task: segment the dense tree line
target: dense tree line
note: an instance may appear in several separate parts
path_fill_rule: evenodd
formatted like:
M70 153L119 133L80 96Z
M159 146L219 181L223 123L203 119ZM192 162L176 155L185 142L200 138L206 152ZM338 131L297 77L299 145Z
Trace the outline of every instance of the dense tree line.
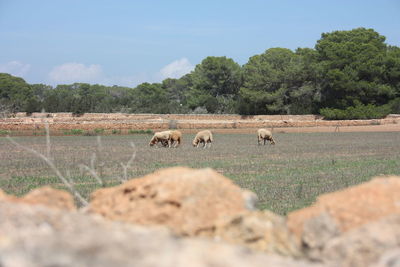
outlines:
M49 112L72 112L79 114L90 112L172 113L236 113L248 115L263 114L321 114L331 119L369 118L382 117L389 113L400 113L400 48L385 44L385 37L371 29L358 28L348 31L336 31L322 34L314 48L299 48L294 51L284 48L272 48L259 55L252 56L247 63L241 66L228 57L207 57L190 73L178 79L167 79L159 83L143 83L134 88L114 86L93 85L82 83L53 87L42 84L27 84L23 79L6 74L0 74L0 108L8 108L10 112L25 111L29 113L42 110Z

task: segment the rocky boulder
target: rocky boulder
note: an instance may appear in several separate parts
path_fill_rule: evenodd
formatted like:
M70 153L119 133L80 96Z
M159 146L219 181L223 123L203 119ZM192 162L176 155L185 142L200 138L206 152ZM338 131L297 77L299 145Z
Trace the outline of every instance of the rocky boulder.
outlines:
M343 190L323 195L317 198L316 203L310 207L292 212L288 216L288 226L291 231L295 233L299 240L301 239L306 222L323 213L327 213L333 220L340 232L345 232L356 228L373 221L378 220L392 214L400 213L400 177L393 177L378 177L366 183L350 187Z
M396 214L384 218L380 220L366 224L358 228L353 229L339 236L333 238L326 242L319 254L314 254L314 259L336 266L350 267L381 266L393 267L395 262L400 266L400 255L398 250L400 247L400 214Z
M208 240L186 239L179 238L162 229L146 228L140 226L109 221L97 216L53 209L44 206L7 202L0 202L0 266L4 267L75 266L94 266L98 267L111 266L181 267L185 266L202 267L220 267L224 266L237 267L251 266L256 267L272 266L289 267L316 267L321 265L298 260L294 260L274 255L268 255L254 252L243 247L234 246Z
M69 193L63 190L54 189L48 186L35 189L23 196L19 198L14 196L6 195L0 188L0 201L5 201L16 202L34 205L42 205L46 206L50 208L58 209L71 210L77 210L75 205L73 196Z
M97 190L91 196L91 200L87 212L99 214L108 219L144 225L165 225L175 233L184 236L198 236L203 235L210 236L214 234L217 221L222 218L233 216L244 212L253 207L255 195L238 187L229 179L211 169L201 169L197 170L183 167L175 167L157 171L141 178L133 179L119 186Z
M230 243L244 245L252 249L270 253L283 255L293 257L298 257L301 255L300 250L295 241L294 237L285 225L285 218L268 211L253 211L236 215L230 218L225 218L218 223L215 234L215 238L223 240Z

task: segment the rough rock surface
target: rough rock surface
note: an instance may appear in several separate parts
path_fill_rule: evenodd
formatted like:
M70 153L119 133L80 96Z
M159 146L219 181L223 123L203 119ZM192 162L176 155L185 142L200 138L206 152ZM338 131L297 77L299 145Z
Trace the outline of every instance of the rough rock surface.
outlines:
M321 256L321 252L328 241L337 236L340 235L340 231L336 222L327 212L323 212L318 215L305 222L304 227L301 243L303 248L304 253L311 259L316 260L320 260Z
M397 265L391 265L390 262L400 264L400 254L393 253L388 255L386 253L400 248L400 214L394 214L378 221L372 222L355 229L349 231L341 235L331 239L326 243L319 256L319 260L333 265L347 267L353 267L376 266L379 261L381 265L391 267Z
M105 220L101 217L73 212L50 209L44 206L26 205L2 201L0 205L0 266L4 267L69 266L131 266L162 267L181 267L185 266L202 267L219 267L226 266L235 267L248 266L257 267L272 266L291 267L322 266L315 264L254 252L245 248L205 240L183 239L172 236L168 231L161 229L152 229Z
M294 237L287 228L285 222L285 218L268 211L254 211L236 215L230 218L225 219L218 223L215 234L215 238L220 239L235 244L241 244L253 249L271 253L294 257L298 257L301 255L300 250L295 241Z
M0 201L3 200L17 202L34 205L44 205L51 208L58 209L73 210L77 210L75 205L73 196L69 193L63 190L54 189L48 186L35 189L20 198L14 197L16 196L12 196L5 194L0 188Z
M5 193L1 188L0 191L0 201L9 200L11 199L11 197Z
M379 261L375 267L400 267L400 248L395 248L397 249L390 250L384 253L381 257Z
M212 235L215 231L216 223L220 218L230 217L248 210L250 202L254 201L249 196L249 192L241 189L229 179L211 169L203 169L197 170L181 167L175 167L157 171L141 178L133 179L119 186L97 190L92 194L88 212L99 214L109 219L145 225L165 225L178 234L186 236Z
M305 223L312 218L324 212L328 213L336 222L340 231L345 232L363 225L369 222L374 221L389 215L396 213L400 213L400 177L391 176L393 177L379 177L374 179L369 182L332 193L326 194L319 197L313 206L293 212L288 215L288 227L300 239L302 235Z

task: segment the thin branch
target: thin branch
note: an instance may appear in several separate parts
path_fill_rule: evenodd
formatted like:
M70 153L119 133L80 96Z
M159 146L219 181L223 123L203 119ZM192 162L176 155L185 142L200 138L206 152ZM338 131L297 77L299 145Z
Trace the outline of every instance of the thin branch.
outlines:
M48 122L45 122L44 125L45 125L46 137L46 144L47 154L47 158L51 159L51 146L50 135L49 126Z
M101 137L99 136L97 136L97 147L96 152L93 153L90 162L90 167L84 164L79 164L79 167L89 172L96 180L101 186L102 187L104 187L104 182L100 175L97 173L95 165L97 157L97 154L100 154L102 147Z
M91 165L90 167L84 164L79 164L79 167L82 169L84 169L90 173L97 181L103 188L104 184L104 183L102 179L100 178L95 169L96 153L93 153L92 156L91 161Z
M49 158L37 151L28 147L26 147L20 144L13 140L10 136L6 136L6 137L10 142L16 146L21 148L37 156L47 163L47 164L56 174L60 179L69 189L74 195L84 206L88 205L88 203L77 191L73 185L73 184L68 181L61 173L55 165L53 161Z
M134 151L133 152L130 159L128 160L127 164L120 163L123 169L123 178L121 178L122 183L123 182L126 182L128 180L127 173L128 168L130 168L132 163L134 160L136 156L136 150L135 146L133 142L130 143L130 144Z

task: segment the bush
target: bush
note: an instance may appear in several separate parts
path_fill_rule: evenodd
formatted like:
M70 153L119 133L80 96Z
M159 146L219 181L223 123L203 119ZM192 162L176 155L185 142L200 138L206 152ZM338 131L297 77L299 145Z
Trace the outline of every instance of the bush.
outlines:
M388 115L391 111L390 105L375 106L371 104L365 105L358 103L355 106L349 107L343 110L339 109L327 108L320 109L320 114L327 120L339 120L360 119L376 119L383 118Z
M96 128L95 130L94 128L94 133L98 135L103 134L105 130L102 128Z
M148 134L150 135L155 133L150 129L144 130L137 130L131 129L127 132L130 134Z
M121 134L121 130L119 129L112 129L112 134Z
M63 132L65 133L63 134L68 135L81 135L85 132L81 129L71 129Z
M0 129L0 135L8 135L12 132L11 131L5 130Z

